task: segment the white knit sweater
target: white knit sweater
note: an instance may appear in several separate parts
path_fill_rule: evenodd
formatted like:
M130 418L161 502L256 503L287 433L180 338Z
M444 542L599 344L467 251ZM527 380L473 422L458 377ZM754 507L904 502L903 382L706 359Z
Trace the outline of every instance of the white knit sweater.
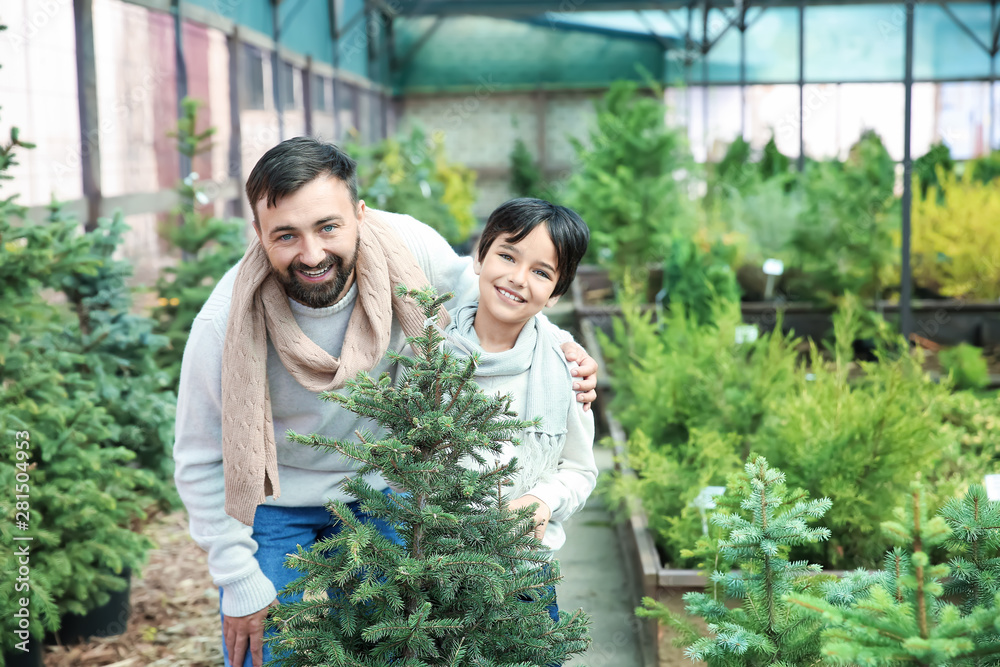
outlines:
M174 452L176 485L189 514L192 538L208 553L208 564L214 583L224 589L222 613L229 616L244 616L263 609L277 597L275 587L262 572L254 556L257 546L252 537L252 529L225 514L222 455L221 382L222 352L232 290L238 266L233 268L221 279L194 322L184 353L178 395ZM352 474L358 466L340 455L289 442L284 434L289 430L302 434L318 433L334 439L352 439L357 428L375 429L374 424L321 399L298 384L285 369L269 342L267 369L282 496L268 499L266 504L293 507L323 506L328 499L352 501L339 487L341 481ZM439 292L453 291L461 300L475 294L477 280L468 258L459 258L438 233L409 216L386 214L386 218L410 249L430 281ZM327 308L313 309L289 300L292 311L301 331L330 354L338 356L357 294L355 285L341 301ZM405 339L397 322L393 322L389 349L402 350ZM384 358L371 372L375 375L393 370ZM386 486L379 476L369 479L378 489Z
M514 485L504 492L507 498L513 500L525 495L533 495L547 504L552 513L542 541L543 545L552 551L558 550L566 541L564 524L573 514L582 509L588 497L595 487L598 470L593 452L594 432L593 410L584 412L582 404L574 398L570 404L567 419L567 431L562 451L553 465L546 452L534 451L530 445L535 440L523 439L521 445L505 444L499 463L506 463L516 456L520 469L545 468L537 482L529 488L525 486L520 476L514 476ZM530 419L535 416L525 414L529 371L513 376L476 376L476 383L488 394L512 395L511 407L522 419Z

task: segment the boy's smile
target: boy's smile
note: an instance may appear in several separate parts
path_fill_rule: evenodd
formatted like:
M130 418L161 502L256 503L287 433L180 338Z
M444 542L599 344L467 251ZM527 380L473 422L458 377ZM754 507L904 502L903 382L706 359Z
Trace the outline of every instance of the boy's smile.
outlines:
M484 350L497 351L512 348L525 323L547 306L554 305L559 297L552 297L558 278L558 255L545 224L540 224L517 243L511 243L509 235L500 235L491 245L482 263L476 262L475 268L479 278L480 302L474 326Z

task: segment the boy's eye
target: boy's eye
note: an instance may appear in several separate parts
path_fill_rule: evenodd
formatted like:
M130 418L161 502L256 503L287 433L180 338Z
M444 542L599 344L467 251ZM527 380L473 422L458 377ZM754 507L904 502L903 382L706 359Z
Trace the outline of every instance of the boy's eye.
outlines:
M549 274L543 270L539 269L535 271L536 274L546 279L550 278Z
M513 261L513 259L509 254L503 253L499 253L499 257L504 260L507 261Z

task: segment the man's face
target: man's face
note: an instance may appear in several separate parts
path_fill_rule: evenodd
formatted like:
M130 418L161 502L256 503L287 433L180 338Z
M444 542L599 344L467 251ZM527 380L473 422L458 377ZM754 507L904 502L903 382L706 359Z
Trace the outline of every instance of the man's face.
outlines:
M359 225L363 224L365 208L363 201L354 206L347 187L341 180L334 177L320 176L269 208L265 198L256 203L258 226L256 231L273 269L289 297L302 304L314 308L323 308L337 303L353 283L359 243Z

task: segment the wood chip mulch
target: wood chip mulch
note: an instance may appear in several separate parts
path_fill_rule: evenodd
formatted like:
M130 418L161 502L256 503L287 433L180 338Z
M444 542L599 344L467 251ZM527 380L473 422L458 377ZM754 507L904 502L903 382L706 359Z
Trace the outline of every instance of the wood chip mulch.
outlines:
M44 667L219 667L223 664L221 646L221 623L219 615L218 590L212 583L207 566L206 555L189 536L186 514L181 510L158 518L147 525L146 532L157 546L149 553L149 560L138 575L133 575L131 586L131 614L124 635L93 639L87 643L70 646L48 646L44 658Z

